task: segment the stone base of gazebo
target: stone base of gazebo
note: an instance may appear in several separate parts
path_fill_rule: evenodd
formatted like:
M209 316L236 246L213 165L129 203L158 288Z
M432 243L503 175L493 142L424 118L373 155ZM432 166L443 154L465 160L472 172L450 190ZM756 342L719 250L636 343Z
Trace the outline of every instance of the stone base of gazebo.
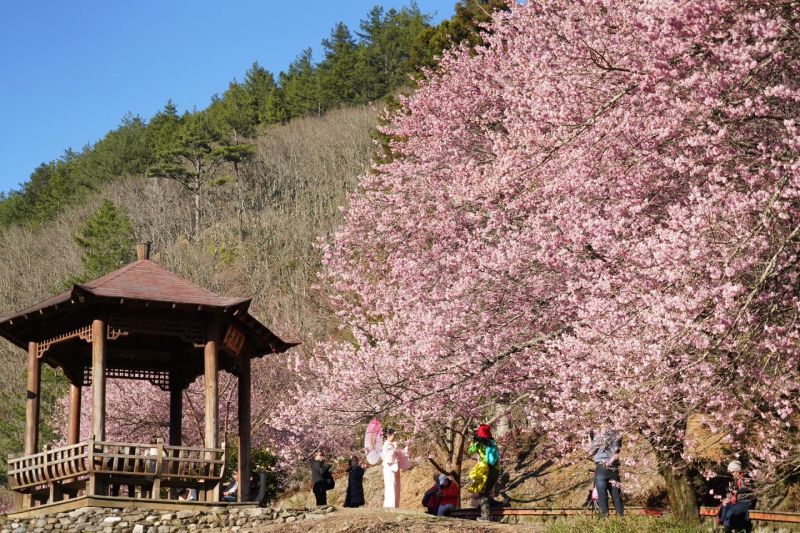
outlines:
M8 520L16 521L45 516L57 515L82 509L99 508L124 510L161 511L179 512L183 511L212 512L223 513L227 509L255 509L260 507L256 502L241 503L230 502L211 502L164 500L103 496L87 496L83 495L67 500L43 504L26 510L10 512L6 515ZM72 513L77 516L83 513Z
M335 507L327 506L310 509L279 509L239 503L215 504L196 502L129 501L100 497L83 497L72 501L45 505L36 509L0 516L0 533L39 533L56 530L71 533L87 532L134 533L193 531L200 533L229 533L261 530L266 527L278 524L288 524L305 520L318 520L335 511Z

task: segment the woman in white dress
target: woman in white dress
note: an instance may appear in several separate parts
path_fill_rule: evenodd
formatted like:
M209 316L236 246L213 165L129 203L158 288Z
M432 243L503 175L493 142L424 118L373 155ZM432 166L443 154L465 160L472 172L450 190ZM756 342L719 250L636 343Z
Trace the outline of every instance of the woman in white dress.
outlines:
M384 485L384 500L383 507L388 508L399 508L400 504L400 455L404 452L398 449L396 441L396 434L394 429L386 428L384 431L385 438L382 449L382 454Z

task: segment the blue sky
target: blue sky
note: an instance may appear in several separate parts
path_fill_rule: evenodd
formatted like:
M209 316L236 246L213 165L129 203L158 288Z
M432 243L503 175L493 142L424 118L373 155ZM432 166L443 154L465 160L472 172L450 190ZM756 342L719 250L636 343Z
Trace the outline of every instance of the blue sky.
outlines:
M344 21L353 32L374 5L399 8L409 3L397 0L307 0L303 1L251 0L210 1L206 0L80 0L74 1L38 0L3 2L0 12L0 192L18 188L39 164L60 157L67 148L79 149L98 140L129 112L148 119L171 98L181 111L207 107L213 94L224 92L230 79L240 78L255 60L277 75L306 47L313 47L317 61L320 57L320 43L337 21ZM436 22L452 16L455 0L417 0L418 6Z

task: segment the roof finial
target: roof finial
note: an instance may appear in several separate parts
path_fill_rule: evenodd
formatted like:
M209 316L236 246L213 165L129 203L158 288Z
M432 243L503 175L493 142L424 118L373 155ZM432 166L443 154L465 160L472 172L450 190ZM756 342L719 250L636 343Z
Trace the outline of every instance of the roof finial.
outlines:
M150 256L150 248L151 242L146 242L144 243L140 243L136 244L137 260L145 260L145 259L149 260Z

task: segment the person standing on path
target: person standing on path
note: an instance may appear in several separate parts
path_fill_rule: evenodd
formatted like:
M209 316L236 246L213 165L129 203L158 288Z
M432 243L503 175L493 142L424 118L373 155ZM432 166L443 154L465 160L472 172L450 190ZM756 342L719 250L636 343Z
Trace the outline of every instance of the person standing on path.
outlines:
M316 505L321 506L327 505L327 492L331 487L333 479L331 472L332 466L325 463L325 454L319 449L315 454L311 463L312 485L312 491L315 497Z
M481 424L474 433L474 440L467 451L469 455L478 454L479 460L468 476L473 480L469 490L478 497L478 503L480 511L479 521L491 521L491 503L495 485L498 481L500 472L498 467L499 459L499 451L491 433L491 427L486 424Z
M590 432L589 437L590 441L589 450L595 463L595 485L598 496L598 504L601 515L607 516L609 512L608 501L608 494L610 490L617 516L623 516L624 510L621 494L620 471L620 454L622 439L620 432L609 428L602 428L598 433Z
M363 477L365 472L364 465L359 461L357 457L352 457L349 462L349 466L347 470L348 474L348 484L344 503L344 507L360 507L364 505L365 501L363 487Z
M401 456L404 452L398 449L395 430L391 428L385 428L384 433L385 439L383 443L382 453L384 486L384 500L383 507L388 508L399 508L400 504L400 465L403 459Z

